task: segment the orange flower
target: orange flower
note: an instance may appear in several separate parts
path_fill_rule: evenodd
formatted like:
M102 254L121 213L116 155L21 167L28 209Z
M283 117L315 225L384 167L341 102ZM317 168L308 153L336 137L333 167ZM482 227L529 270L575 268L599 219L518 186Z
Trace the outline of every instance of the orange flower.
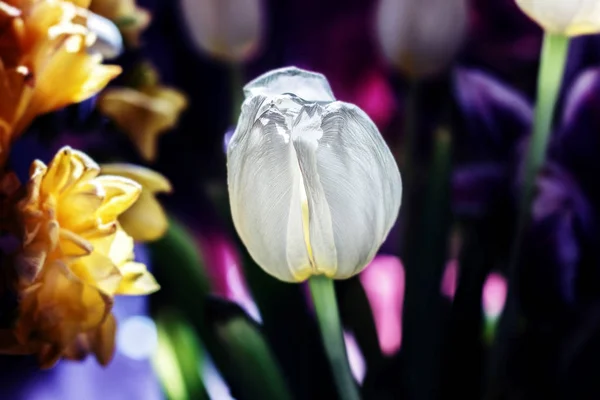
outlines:
M121 72L121 67L101 64L102 58L99 54L89 55L86 50L95 42L95 34L87 29L87 21L89 1L85 0L64 1L60 0L0 0L0 93L0 165L5 161L10 141L20 134L37 115L56 110L72 103L83 101L99 91L113 78Z
M141 191L140 185L129 179L108 175L99 177L100 167L84 153L65 147L59 151L48 167L39 160L33 163L25 197L16 206L23 231L23 248L15 263L20 295L19 316L10 335L4 333L3 352L37 353L42 367L52 366L60 357L80 359L93 352L100 363L107 364L113 353L115 324L111 311L114 296L121 294L147 294L158 290L159 286L143 264L133 262L133 239L127 235L117 222L118 217L136 201Z

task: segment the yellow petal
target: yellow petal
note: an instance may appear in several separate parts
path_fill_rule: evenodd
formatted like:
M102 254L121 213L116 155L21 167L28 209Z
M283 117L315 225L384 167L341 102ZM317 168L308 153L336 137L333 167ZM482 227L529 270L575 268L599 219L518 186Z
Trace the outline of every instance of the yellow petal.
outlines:
M120 266L133 259L134 255L133 248L134 250L134 243L132 238L122 229L118 229L111 244L109 249L108 256L112 261L115 265Z
M59 199L60 203L57 212L57 219L61 226L74 231L82 232L95 228L98 223L96 214L104 202L105 192L101 185L94 181L89 181L78 185L78 190L71 190L68 196L63 196Z
M121 267L121 271L123 278L119 287L116 292L116 294L125 295L143 295L152 293L158 291L160 287L151 273L147 271L146 266L143 264L135 262L130 262Z
M96 178L96 181L100 183L105 190L106 196L103 204L98 210L97 215L100 219L102 223L107 223L115 220L119 215L130 207L138 198L141 192L141 186L136 182L126 178L106 175Z
M90 254L93 249L92 245L86 240L72 231L64 229L60 229L59 233L60 237L60 247L64 257L79 257Z
M62 346L55 344L43 344L38 352L38 362L41 369L43 370L52 368L58 361L62 354Z
M114 354L116 330L116 321L113 314L109 314L99 328L89 334L91 349L99 363L104 366L108 365Z
M168 179L161 174L151 169L137 165L124 163L114 163L110 164L101 164L101 173L104 175L112 175L121 176L132 179L142 185L143 190L147 190L153 193L170 192L172 191L172 187Z
M100 55L88 55L84 46L78 52L70 52L67 46L62 46L54 55L36 80L37 86L29 107L36 110L36 114L41 114L56 110L70 104L84 101L98 92L107 85L107 83L122 72L121 67L114 65L101 65L102 59ZM55 82L62 82L62 85L58 91ZM66 75L70 79L63 79Z
M164 235L168 227L168 219L162 207L153 195L148 192L143 191L140 197L136 203L119 217L119 221L125 232L137 241L144 242L157 240Z
M122 277L120 271L107 256L94 251L93 253L70 264L69 267L73 273L80 279L88 284L96 287L100 290L109 295L113 295L118 287Z
M43 283L37 293L38 304L44 306L39 311L43 315L40 326L43 332L59 340L63 345L67 345L75 337L78 332L85 331L93 328L99 324L106 314L107 305L104 298L97 289L85 283L73 275L69 276L68 271L59 265L52 265L45 268L46 272Z

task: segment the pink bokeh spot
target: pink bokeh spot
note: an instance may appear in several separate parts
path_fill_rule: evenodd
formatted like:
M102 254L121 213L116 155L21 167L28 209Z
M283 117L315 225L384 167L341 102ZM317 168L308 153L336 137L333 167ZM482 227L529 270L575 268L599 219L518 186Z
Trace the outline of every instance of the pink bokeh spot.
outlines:
M203 237L201 236L197 238L204 258L211 285L212 293L216 295L237 303L255 320L261 322L260 312L252 298L241 269L241 265L238 253L232 243L224 237L218 234L214 234L209 237Z
M405 277L404 268L400 259L394 256L386 255L381 255L376 257L360 275L360 279L371 307L376 327L379 342L382 353L386 355L391 355L397 352L401 347L402 333L401 319L405 287Z
M459 271L459 267L458 260L452 259L447 262L442 279L440 288L442 295L453 301L457 288L457 284Z
M363 383L366 373L366 363L364 357L356 340L354 336L351 332L345 331L343 333L345 343L348 362L350 366L352 374L359 384Z
M484 284L482 297L483 309L486 318L491 319L498 318L502 312L506 301L508 285L506 279L500 274L492 271L488 276Z
M359 83L351 93L346 93L342 90L337 90L340 95L340 99L344 100L347 96L347 101L353 102L363 110L364 110L380 129L384 129L390 122L395 112L397 107L393 92L386 76L378 70L374 69L366 74L363 81Z

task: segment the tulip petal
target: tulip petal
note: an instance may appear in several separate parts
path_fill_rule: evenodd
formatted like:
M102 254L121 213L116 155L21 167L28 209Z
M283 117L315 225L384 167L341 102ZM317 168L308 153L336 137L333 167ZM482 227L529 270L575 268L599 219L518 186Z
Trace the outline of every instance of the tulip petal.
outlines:
M264 98L260 96L251 99L243 105L243 111L236 132L229 145L228 154L228 176L232 215L237 230L254 260L267 272L284 281L292 282L305 279L309 276L312 269L304 239L300 195L302 178L285 117L277 108L271 108L255 120L257 112L263 104Z
M564 34L568 36L574 36L592 34L600 32L600 3L595 0L579 0L575 1L553 0L516 0L517 4L525 14L542 26L545 30L554 33Z
M331 213L338 263L338 270L335 277L342 279L352 276L369 263L393 226L398 214L401 201L402 187L400 174L392 154L374 124L366 114L356 106L340 102L335 102L327 106L322 122L323 136L320 140L317 154L318 172Z
M316 111L311 112L310 107L301 111L293 126L294 146L299 164L308 205L308 232L307 245L312 264L317 273L323 273L329 277L333 277L336 273L338 266L330 208L325 195L324 189L319 179L318 162L317 156L319 144L313 133L321 131L321 113Z
M244 88L244 92L247 97L259 95L270 96L275 96L290 93L307 101L334 101L335 99L329 83L324 75L299 69L295 67L285 67L268 72L258 77L249 83Z

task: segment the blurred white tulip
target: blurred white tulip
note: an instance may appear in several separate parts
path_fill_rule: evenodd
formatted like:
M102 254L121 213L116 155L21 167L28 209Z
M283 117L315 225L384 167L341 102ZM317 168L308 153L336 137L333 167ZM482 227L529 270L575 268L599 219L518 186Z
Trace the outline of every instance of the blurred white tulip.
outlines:
M391 152L371 119L356 106L336 100L324 75L289 67L268 72L248 84L244 89L246 96L236 130L228 146L228 182L232 216L237 231L252 257L266 272L283 281L299 282L319 273L337 279L348 278L358 273L372 260L397 218L401 201L402 185L399 171Z
M575 36L600 33L600 0L516 0L517 4L525 14L535 21L547 32L558 34L563 34L570 37Z
M378 5L376 26L378 39L382 52L391 64L398 68L404 73L412 77L425 77L437 74L447 68L454 58L461 47L466 32L468 12L466 0L380 0Z
M241 62L249 59L256 54L263 36L264 14L263 0L180 0L181 13L191 39L199 49L220 60L230 62Z

